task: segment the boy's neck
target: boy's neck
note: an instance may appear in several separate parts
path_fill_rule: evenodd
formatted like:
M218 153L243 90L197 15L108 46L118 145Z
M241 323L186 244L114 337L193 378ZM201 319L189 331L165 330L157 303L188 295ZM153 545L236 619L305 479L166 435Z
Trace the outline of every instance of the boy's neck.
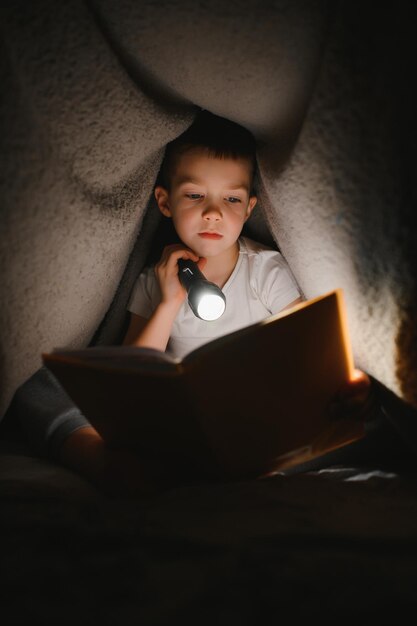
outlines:
M239 243L236 241L234 245L220 254L212 257L207 257L207 263L203 271L204 274L207 279L222 288L229 278L235 268L239 255Z

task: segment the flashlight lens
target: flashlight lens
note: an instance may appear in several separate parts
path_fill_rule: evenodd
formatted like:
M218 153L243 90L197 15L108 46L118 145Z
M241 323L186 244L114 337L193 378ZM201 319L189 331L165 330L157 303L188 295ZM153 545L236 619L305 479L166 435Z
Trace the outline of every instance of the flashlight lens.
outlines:
M207 294L202 296L198 304L198 314L203 320L212 321L218 319L223 313L225 309L225 303L223 299L219 296L215 294Z

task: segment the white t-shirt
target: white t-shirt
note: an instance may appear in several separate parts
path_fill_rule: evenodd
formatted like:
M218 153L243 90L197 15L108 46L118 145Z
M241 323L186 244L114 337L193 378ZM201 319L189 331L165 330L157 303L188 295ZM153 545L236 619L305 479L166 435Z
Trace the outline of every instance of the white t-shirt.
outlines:
M233 272L222 289L226 299L226 310L219 319L212 321L204 321L194 315L186 298L174 322L167 350L171 356L181 357L207 342L257 322L279 312L301 295L287 262L280 253L246 237L240 237L238 241L239 245L239 257ZM161 295L159 285L153 267L144 269L136 281L127 307L129 311L148 319L160 301Z

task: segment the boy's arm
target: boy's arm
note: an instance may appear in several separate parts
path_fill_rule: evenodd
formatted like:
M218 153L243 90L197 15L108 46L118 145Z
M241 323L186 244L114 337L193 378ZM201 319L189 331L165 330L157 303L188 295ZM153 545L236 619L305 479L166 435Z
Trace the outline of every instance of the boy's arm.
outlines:
M157 482L160 472L157 467L144 467L137 456L126 450L116 450L108 448L100 435L92 426L80 428L67 437L59 451L58 457L60 462L70 469L75 471L84 477L109 496L137 496L150 495L163 488L162 480L158 485Z
M26 440L34 453L56 459L62 444L69 435L79 429L90 425L88 421L72 401L50 370L43 366L16 390L9 410L13 419L19 423Z
M186 296L186 292L178 278L178 259L190 259L196 262L201 270L204 267L206 260L199 257L193 252L180 244L174 244L165 247L160 260L155 266L155 270L161 293L161 300L148 320L133 313L131 318L129 327L122 345L133 345L139 347L147 347L165 351L168 343L174 321Z
M178 312L178 307L166 303L160 303L150 318L146 319L131 312L131 318L129 328L123 341L123 345L131 345L139 347L147 347L165 351L170 336L173 323Z
M144 468L136 457L127 451L109 450L101 437L71 400L55 377L46 367L42 367L16 391L10 408L11 418L17 420L32 452L41 456L49 458L62 464L81 475L109 495L147 495L155 489L153 482L159 472L159 468ZM152 476L152 481L144 476Z

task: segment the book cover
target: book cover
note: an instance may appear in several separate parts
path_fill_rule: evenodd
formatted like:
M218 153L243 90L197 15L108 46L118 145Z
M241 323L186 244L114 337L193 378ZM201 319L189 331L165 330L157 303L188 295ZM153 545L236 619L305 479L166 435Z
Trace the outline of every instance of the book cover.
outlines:
M72 399L109 445L133 450L145 458L160 458L170 472L210 478L241 478L264 475L306 461L364 436L363 424L350 419L332 419L326 410L343 383L353 375L353 363L342 290L338 289L308 301L202 346L178 360L159 350L126 346L91 347L80 350L56 350L43 356L44 363L53 372Z

